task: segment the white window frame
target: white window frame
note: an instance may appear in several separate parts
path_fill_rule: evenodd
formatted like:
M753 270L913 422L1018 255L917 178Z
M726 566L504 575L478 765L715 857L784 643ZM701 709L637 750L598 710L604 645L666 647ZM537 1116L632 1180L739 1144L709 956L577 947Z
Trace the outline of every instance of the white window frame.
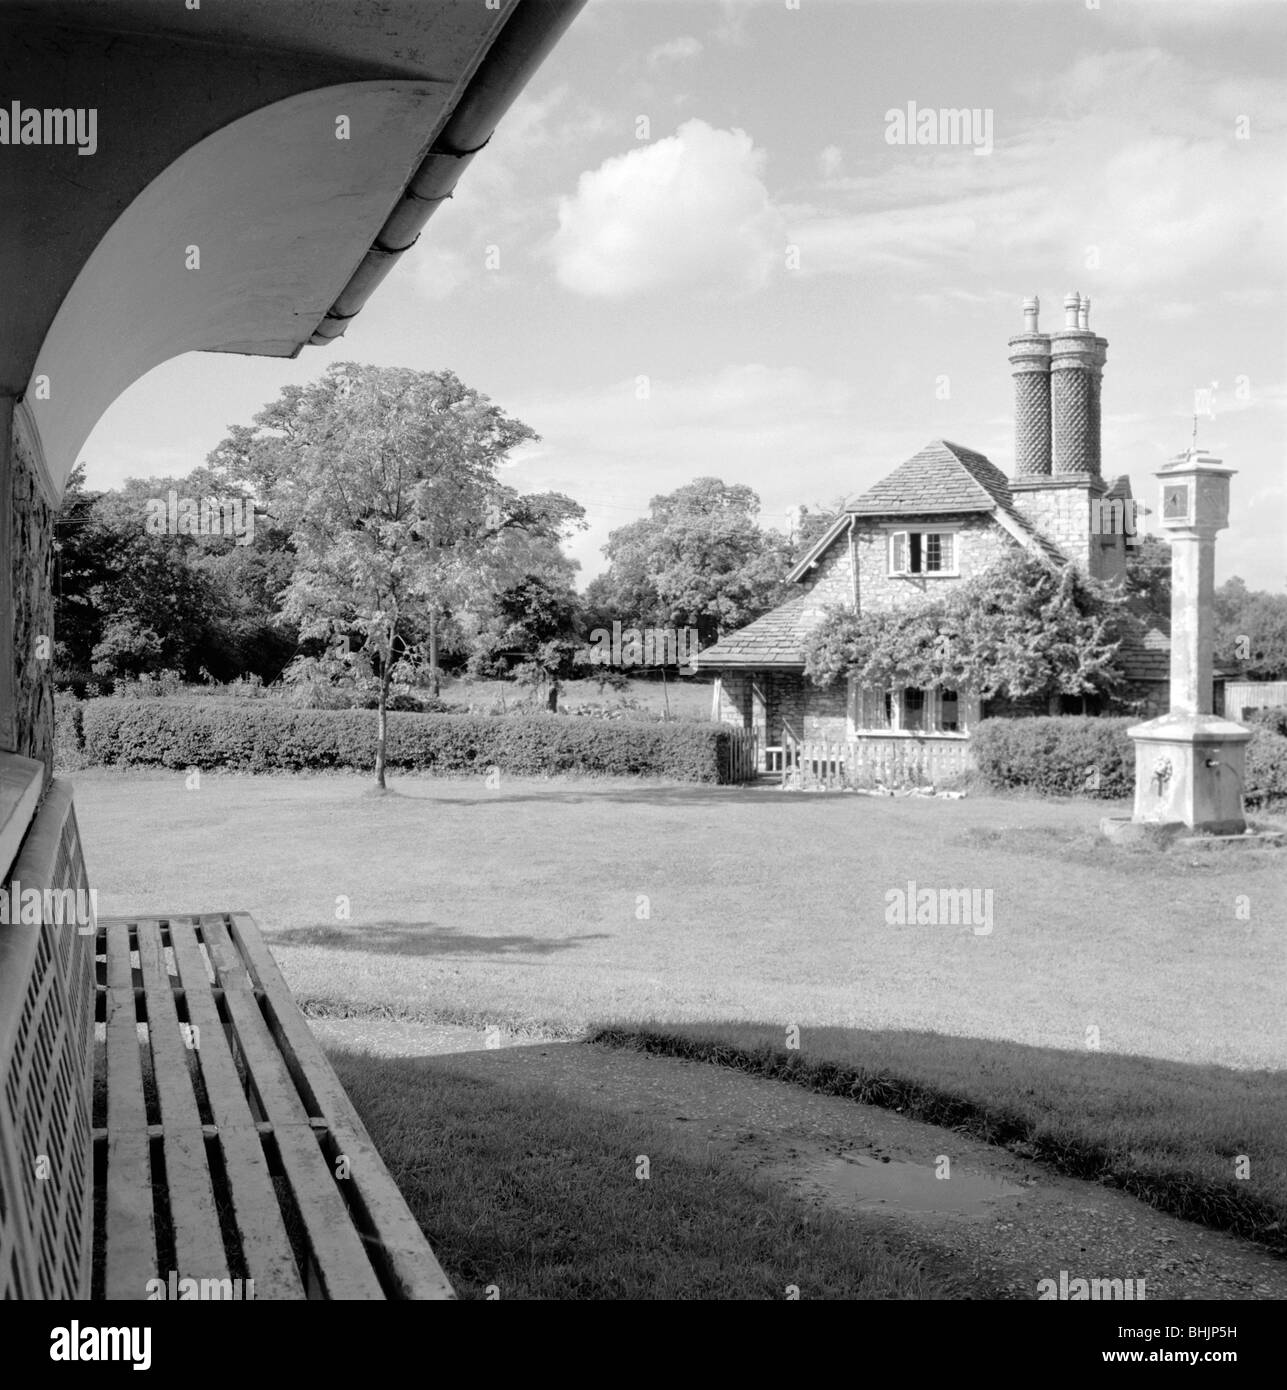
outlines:
M887 569L890 576L924 578L959 577L960 571L959 529L947 527L930 527L931 528L896 529L889 531L887 545ZM925 550L925 538L934 535L951 537L952 567L948 569L915 571L906 567L910 559L912 533L922 537L922 562ZM896 563L896 557L901 543L903 567L899 568Z
M939 728L942 715L941 686L925 689L925 727L918 729L904 728L904 692L908 687L895 687L878 690L860 688L854 678L850 676L848 691L848 729L850 736L929 737L951 739L967 739L978 721L981 712L979 699L957 690L958 728L952 732ZM890 712L888 724L871 722L863 716L874 707L879 710L883 720L886 707Z

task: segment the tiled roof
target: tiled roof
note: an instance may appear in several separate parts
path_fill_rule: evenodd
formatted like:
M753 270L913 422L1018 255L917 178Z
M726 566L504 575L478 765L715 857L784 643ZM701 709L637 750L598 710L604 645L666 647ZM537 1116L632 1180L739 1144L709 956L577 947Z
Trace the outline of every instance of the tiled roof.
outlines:
M1127 680L1169 682L1171 643L1169 634L1162 625L1156 624L1128 635L1123 641L1118 653L1120 663ZM1218 679L1226 679L1237 674L1231 670L1217 666L1213 670L1213 676Z
M1005 475L983 455L944 440L938 440L929 444L846 507L847 512L863 515L897 515L991 511L997 503L995 492L998 487L1009 500L1009 486Z
M777 667L801 669L804 661L803 649L808 635L816 625L816 603L810 604L811 594L805 593L788 600L746 626L728 634L698 654L695 660L696 667Z
M1126 678L1132 681L1167 681L1170 675L1170 639L1168 634L1159 627L1153 626L1142 632L1129 634L1123 641L1118 652L1119 663Z

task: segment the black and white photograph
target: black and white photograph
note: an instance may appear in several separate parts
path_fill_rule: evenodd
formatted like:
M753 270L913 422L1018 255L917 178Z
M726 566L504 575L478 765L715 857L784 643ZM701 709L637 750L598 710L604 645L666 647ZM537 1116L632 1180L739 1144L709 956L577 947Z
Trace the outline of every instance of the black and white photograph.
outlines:
M269 1374L386 1374L429 1330L381 1302L885 1302L877 1325L920 1370L1270 1363L1287 1282L1287 5L1280 0L0 0L0 1302L10 1368L57 1379L64 1367L227 1378L230 1344Z

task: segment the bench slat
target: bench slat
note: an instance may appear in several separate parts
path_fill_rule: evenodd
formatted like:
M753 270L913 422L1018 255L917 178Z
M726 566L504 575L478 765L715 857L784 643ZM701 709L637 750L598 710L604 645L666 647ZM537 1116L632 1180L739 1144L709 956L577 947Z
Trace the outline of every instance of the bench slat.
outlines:
M216 1005L191 918L170 917L170 942L184 989L190 1022L199 1029L198 1060L223 1154L237 1224L249 1277L255 1281L255 1300L303 1299L304 1292L255 1122L251 1113Z
M247 969L221 918L211 915L201 917L202 935L224 993L224 1001L268 1119L273 1123L283 1168L289 1180L329 1297L349 1299L379 1299L385 1296L326 1159L322 1153L303 1104L264 1019Z
M145 919L137 924L137 937L146 1000L155 1079L161 1111L166 1179L173 1228L177 1277L224 1279L229 1273L215 1201L199 1111L188 1067L186 1043L181 1035L171 980L165 968L160 923Z
M449 1280L429 1248L422 1231L384 1165L368 1133L312 1031L298 1009L277 964L252 919L246 914L232 913L231 931L251 974L267 996L286 1043L305 1076L338 1147L350 1160L351 1181L355 1182L375 1234L385 1248L404 1297L411 1299L433 1299L455 1297Z
M105 1237L106 1256L105 1295L108 1300L137 1300L145 1297L147 1280L157 1276L157 1264L146 1112L127 923L117 921L107 927L106 1031L107 1035L107 1183Z

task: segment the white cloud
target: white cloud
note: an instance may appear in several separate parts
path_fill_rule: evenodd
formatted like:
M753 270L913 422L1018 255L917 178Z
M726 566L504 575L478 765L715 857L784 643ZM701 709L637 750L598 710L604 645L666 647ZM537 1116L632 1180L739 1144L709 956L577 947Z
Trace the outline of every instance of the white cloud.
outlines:
M751 291L766 285L773 267L782 263L785 225L762 180L763 157L745 132L718 130L697 119L686 121L673 136L605 161L597 170L582 173L575 195L559 200L559 228L550 245L560 281L569 289L588 296L623 297L665 287L699 287L712 292Z
M659 45L650 50L645 59L647 66L656 67L667 61L681 61L695 57L703 51L703 44L693 36L681 36Z
M1287 230L1287 206L1281 181L1283 96L1265 81L1212 75L1156 47L1083 56L1055 77L1015 84L1023 105L996 108L996 151L984 160L954 149L901 149L868 165L862 173L830 179L812 202L783 207L791 241L801 247L801 273L871 274L885 272L969 278L973 285L1000 283L1020 261L1088 279L1082 288L1137 298L1145 310L1163 309L1156 293L1183 281L1197 303L1251 280L1267 282L1279 274ZM1237 139L1235 120L1243 112L1251 115L1251 139Z
M825 179L835 178L840 172L843 162L843 156L839 147L833 144L825 147L818 156L818 165L821 176Z

